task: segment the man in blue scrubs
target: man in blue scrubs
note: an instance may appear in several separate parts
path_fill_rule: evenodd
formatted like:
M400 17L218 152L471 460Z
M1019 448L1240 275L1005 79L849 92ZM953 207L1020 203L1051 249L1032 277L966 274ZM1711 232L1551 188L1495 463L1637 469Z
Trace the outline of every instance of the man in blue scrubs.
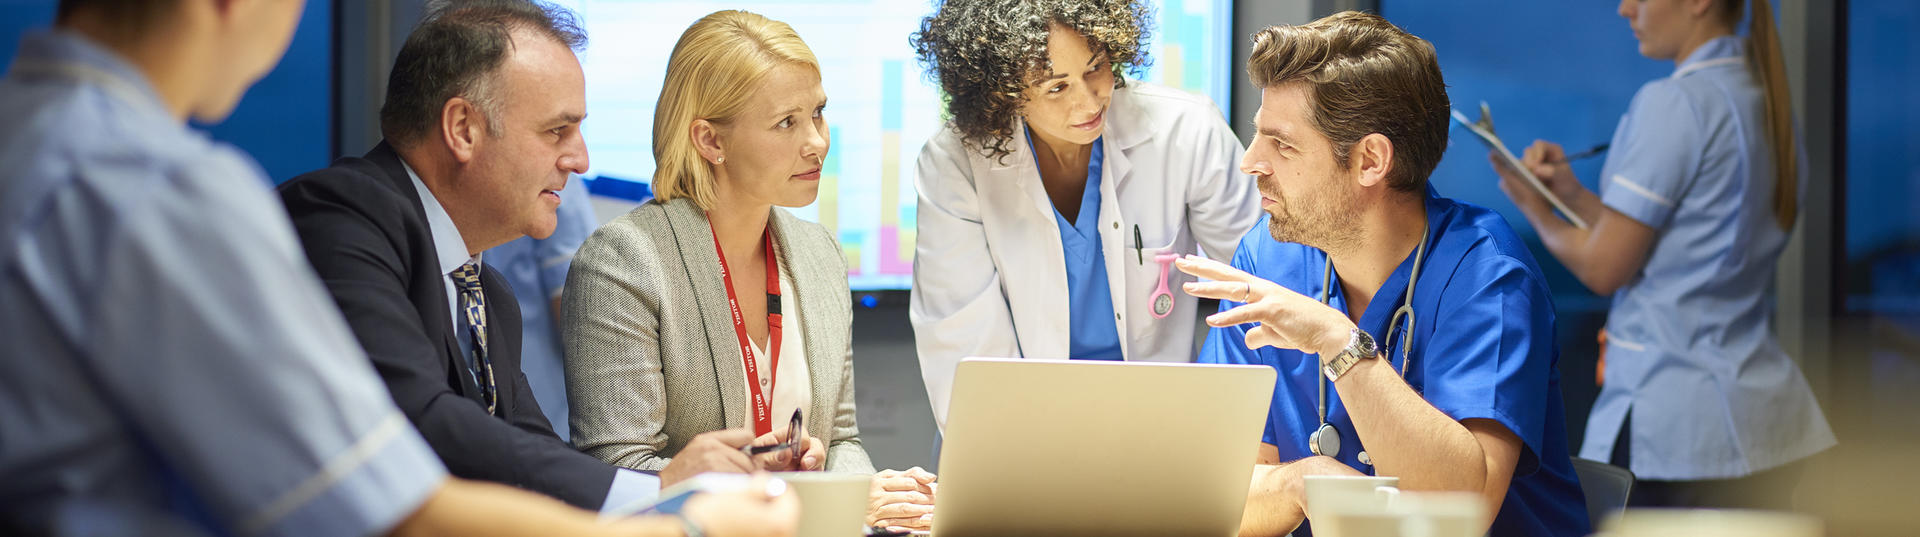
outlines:
M1187 293L1222 300L1222 312L1208 318L1211 330L1200 362L1269 365L1280 372L1243 523L1243 534L1282 534L1302 525L1305 475L1396 475L1403 490L1471 491L1486 499L1491 535L1575 536L1588 534L1589 522L1567 448L1549 292L1530 253L1495 212L1440 197L1426 182L1446 147L1449 103L1432 46L1374 15L1347 12L1301 26L1269 28L1257 35L1248 73L1262 92L1256 137L1243 161L1243 170L1258 177L1268 222L1245 236L1230 266L1199 258L1182 259L1179 269L1213 281L1186 284Z

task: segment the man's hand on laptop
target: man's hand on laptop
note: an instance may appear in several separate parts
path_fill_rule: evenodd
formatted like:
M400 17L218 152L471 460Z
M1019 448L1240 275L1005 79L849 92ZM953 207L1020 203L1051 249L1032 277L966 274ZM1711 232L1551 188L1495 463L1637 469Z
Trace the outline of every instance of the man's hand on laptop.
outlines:
M661 486L665 488L698 474L709 472L734 473L750 473L758 468L740 449L754 440L751 429L737 428L698 434L671 459L668 465L660 471Z
M872 480L867 521L868 525L897 531L904 530L931 530L937 476L918 467L914 467L904 471L888 470L877 473Z

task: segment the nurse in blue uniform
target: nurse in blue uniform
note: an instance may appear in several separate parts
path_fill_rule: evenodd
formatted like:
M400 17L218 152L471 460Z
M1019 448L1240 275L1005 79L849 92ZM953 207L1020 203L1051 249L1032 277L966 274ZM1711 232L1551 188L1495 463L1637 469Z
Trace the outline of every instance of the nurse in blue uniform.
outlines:
M1638 477L1630 503L1647 506L1789 509L1803 460L1837 443L1802 373L1772 335L1772 287L1776 265L1794 221L1803 169L1770 2L1737 0L1623 0L1618 12L1629 20L1645 57L1676 62L1674 74L1643 85L1619 124L1595 194L1580 186L1558 144L1535 142L1522 161L1593 228L1580 230L1558 219L1543 198L1501 166L1502 187L1531 222L1550 251L1591 290L1614 300L1607 324L1602 388L1590 416L1580 456L1629 467ZM1734 35L1744 7L1752 10L1747 38Z
M1432 46L1376 16L1347 12L1301 26L1273 27L1256 34L1248 71L1263 97L1243 169L1257 176L1268 220L1243 238L1230 266L1194 257L1179 261L1179 269L1211 281L1184 285L1188 293L1223 300L1198 361L1271 366L1279 372L1242 525L1242 535L1273 535L1295 530L1304 517L1304 475L1395 475L1401 489L1469 492L1483 498L1491 536L1582 536L1591 528L1567 446L1550 293L1528 250L1497 213L1442 197L1426 181L1446 148L1448 99Z

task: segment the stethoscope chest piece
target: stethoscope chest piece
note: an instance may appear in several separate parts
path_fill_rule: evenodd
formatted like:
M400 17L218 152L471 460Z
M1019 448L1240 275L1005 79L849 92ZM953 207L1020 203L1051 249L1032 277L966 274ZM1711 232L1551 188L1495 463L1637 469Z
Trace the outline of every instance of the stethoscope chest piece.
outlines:
M1324 423L1310 435L1309 442L1310 450L1316 455L1332 457L1337 457L1340 451L1340 437L1334 426L1329 423Z

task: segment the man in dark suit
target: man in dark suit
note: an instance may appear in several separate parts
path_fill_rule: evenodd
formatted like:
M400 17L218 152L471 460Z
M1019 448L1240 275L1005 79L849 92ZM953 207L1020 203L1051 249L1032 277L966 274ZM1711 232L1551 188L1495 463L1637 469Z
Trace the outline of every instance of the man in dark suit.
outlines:
M482 263L482 251L522 236L545 237L554 231L558 195L572 173L584 172L589 162L579 126L585 115L583 73L574 52L585 40L569 13L528 1L469 2L430 13L404 44L391 75L381 121L385 141L361 158L340 159L331 167L299 176L279 188L307 255L398 404L454 475L523 487L587 509L605 509L656 497L661 484L703 471L750 472L757 466L738 450L755 439L745 430L718 431L700 440L700 453L657 477L616 468L577 451L555 435L538 406L520 368L520 317L514 296L500 274Z

